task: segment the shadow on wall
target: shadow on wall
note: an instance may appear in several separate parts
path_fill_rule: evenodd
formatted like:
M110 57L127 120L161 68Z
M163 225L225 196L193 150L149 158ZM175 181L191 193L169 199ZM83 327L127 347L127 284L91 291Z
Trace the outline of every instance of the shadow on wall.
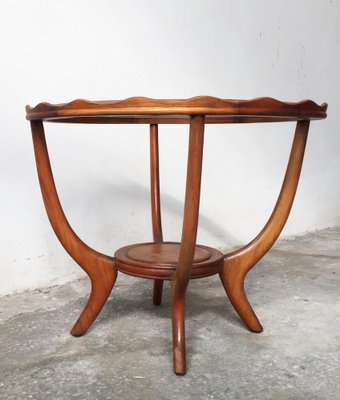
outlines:
M91 180L91 186L88 181L72 185L71 190L65 190L65 208L66 214L76 231L93 232L95 236L104 239L104 244L110 242L110 248L115 242L123 240L125 244L134 242L152 241L150 194L149 188L135 181L127 180L120 184L113 184L97 177ZM181 235L184 202L179 200L167 193L161 193L162 224L165 240L173 240L180 241ZM222 226L208 216L200 214L199 223L198 242L218 247L223 251L227 252L235 246L240 244L238 240L226 231ZM80 199L75 201L75 197Z

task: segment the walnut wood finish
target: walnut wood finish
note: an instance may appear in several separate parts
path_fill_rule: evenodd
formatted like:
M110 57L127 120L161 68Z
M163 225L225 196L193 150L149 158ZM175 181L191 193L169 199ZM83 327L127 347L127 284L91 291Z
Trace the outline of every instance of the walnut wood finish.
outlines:
M70 123L93 124L190 124L190 116L166 115L159 115L155 116L138 116L134 117L106 116L91 116L69 117L59 117L52 119L45 119L44 121L59 123ZM247 123L257 123L280 122L294 122L299 120L303 120L302 116L278 116L274 117L270 116L254 116L234 115L230 116L222 115L205 115L205 124L224 124ZM327 117L325 115L319 119ZM310 118L314 120L318 118Z
M65 249L70 255L90 277L92 289L89 299L83 311L71 331L72 335L77 336L82 336L94 321L103 307L111 291L117 276L117 270L114 264L113 258L100 253L92 249L79 239L69 224L66 218L60 203L54 181L48 154L43 125L41 121L32 121L31 125L37 169L41 189L48 217L56 235Z
M130 275L157 280L171 280L177 264L180 252L180 243L174 242L168 242L156 243L153 242L149 243L141 243L125 246L119 249L115 253L115 264L120 272ZM220 272L223 267L224 255L219 251L208 246L196 245L191 274L191 279L201 278L210 276Z
M252 331L257 333L262 331L262 327L247 299L244 289L244 281L247 273L268 251L276 241L284 226L288 218L293 202L297 188L303 161L309 126L309 121L299 121L297 125L287 169L279 197L273 212L266 225L254 240L244 247L231 253L225 255L225 265L223 270L220 275L223 285L229 298L235 309L248 328Z
M188 162L187 169L186 190L181 244L179 257L177 267L173 274L172 285L172 311L173 345L174 369L176 374L182 375L186 373L185 327L185 297L187 288L190 278L194 257L199 211L201 179L204 133L204 116L198 115L191 118L189 140Z
M160 191L159 162L158 128L158 124L150 124L150 178L151 200L152 223L153 233L153 237L155 242L163 242L163 238L161 218ZM161 305L163 286L163 280L159 279L154 280L153 295L153 304L157 305Z
M41 103L33 108L26 106L27 118L31 124L38 175L45 205L52 227L65 249L90 277L92 288L89 300L71 332L75 336L81 335L89 328L104 305L117 278L117 270L135 276L154 279L153 304L161 304L163 280L171 280L173 346L174 368L176 375L186 374L185 335L185 298L189 280L219 273L229 299L245 324L253 333L263 330L245 294L244 281L248 272L265 254L275 242L285 224L292 206L300 175L310 120L326 118L327 104L318 105L310 100L294 103L283 102L270 98L260 98L246 101L238 100L225 100L212 97L201 96L185 100L160 100L137 97L119 101L91 102L84 100L76 100L70 103L56 105ZM62 209L55 186L49 160L42 121L78 123L141 123L150 124L150 171L153 242L130 245L117 250L113 259L92 249L79 239L69 224ZM196 244L201 181L204 129L205 123L233 123L276 122L281 121L298 121L287 169L279 197L273 212L266 225L254 240L242 248L225 255L213 248ZM158 124L190 124L186 190L181 243L163 242L160 200L159 156L158 141Z
M318 105L309 99L296 103L280 101L269 97L265 97L249 100L237 100L223 99L207 96L199 96L189 99L164 100L141 97L134 97L123 100L99 101L89 101L80 99L64 104L41 103L33 108L26 106L27 120L47 120L51 121L61 119L66 123L70 117L70 122L75 122L77 118L87 117L89 124L92 117L104 116L110 118L112 123L115 116L121 119L119 123L124 123L122 117L132 116L135 121L141 118L163 116L169 117L167 123L171 123L171 117L175 120L180 116L187 116L186 121L190 124L190 116L197 115L206 115L205 123L209 123L209 116L219 117L228 116L234 116L238 117L238 122L242 122L243 118L255 117L264 120L268 117L272 121L280 120L287 118L292 120L315 119L326 118L327 104ZM231 120L231 122L237 122L237 120ZM127 123L132 123L128 119Z

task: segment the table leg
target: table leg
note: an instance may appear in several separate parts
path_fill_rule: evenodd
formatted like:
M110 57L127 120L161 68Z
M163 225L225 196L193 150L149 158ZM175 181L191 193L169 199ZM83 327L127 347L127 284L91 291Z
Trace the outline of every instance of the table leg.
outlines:
M161 216L160 191L159 161L158 129L158 124L150 124L150 177L151 199L151 204L153 236L155 242L163 242L163 238ZM154 280L153 293L153 305L161 305L163 286L163 280Z
M60 203L54 181L48 154L43 125L41 121L31 121L31 127L37 168L40 185L47 213L51 224L56 234L64 248L88 275L91 281L91 293L88 301L78 320L72 329L71 334L75 336L82 336L94 321L104 305L109 295L117 277L117 271L113 258L95 251L84 243L80 239L73 230L67 220Z
M200 195L204 132L204 116L199 115L191 117L190 126L188 160L185 202L181 244L180 249L179 260L171 281L172 287L172 316L173 338L173 347L174 369L176 374L180 375L184 375L186 371L185 336L185 297L187 288L190 278L194 255L196 242Z
M154 280L153 293L153 304L156 305L160 305L161 303L162 298L163 286L164 281L160 279L155 280L157 279Z
M291 151L290 157L282 187L276 205L270 218L265 226L256 238L244 247L229 254L225 254L224 268L220 275L223 285L230 300L235 309L250 331L257 332L261 332L263 329L246 296L244 288L244 282L246 275L249 271L269 250L276 241L284 226L288 218L293 202L298 185L309 127L309 121L299 121L297 125Z

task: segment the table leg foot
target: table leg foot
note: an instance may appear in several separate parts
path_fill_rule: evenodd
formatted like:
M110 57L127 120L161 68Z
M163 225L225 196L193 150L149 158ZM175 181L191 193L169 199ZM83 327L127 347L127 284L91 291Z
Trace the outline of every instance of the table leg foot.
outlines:
M159 279L155 280L154 279L153 294L153 304L156 305L160 305L162 300L163 285L164 281L162 280L157 280Z
M90 296L86 305L77 321L71 330L70 333L74 336L78 337L83 335L90 327L104 306L106 302L115 283L117 276L117 270L115 266L109 266L101 271L97 276L91 279L91 291Z
M230 267L229 268L227 264L224 269L220 274L221 280L227 295L234 308L242 320L250 331L255 333L259 333L263 331L263 328L251 306L246 296L244 288L244 283L246 272L234 267Z
M185 337L185 291L180 291L175 282L172 286L172 321L173 343L173 356L174 372L178 375L186 375L186 360Z

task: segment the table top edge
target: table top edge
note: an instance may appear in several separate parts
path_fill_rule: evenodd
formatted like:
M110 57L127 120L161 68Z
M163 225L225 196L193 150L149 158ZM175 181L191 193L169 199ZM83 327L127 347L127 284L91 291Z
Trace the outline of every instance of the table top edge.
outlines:
M131 97L124 100L92 101L81 99L74 100L68 103L56 104L45 102L40 103L33 107L26 105L26 119L31 120L39 120L62 119L66 117L118 116L132 116L145 115L160 116L183 115L187 116L196 115L211 115L256 116L267 116L271 117L278 116L296 117L302 120L304 116L308 119L319 119L326 118L327 103L323 103L319 105L313 101L308 99L297 102L290 102L282 101L269 97L261 97L248 100L242 100L224 99L208 96L198 96L187 99L155 99L143 97Z

